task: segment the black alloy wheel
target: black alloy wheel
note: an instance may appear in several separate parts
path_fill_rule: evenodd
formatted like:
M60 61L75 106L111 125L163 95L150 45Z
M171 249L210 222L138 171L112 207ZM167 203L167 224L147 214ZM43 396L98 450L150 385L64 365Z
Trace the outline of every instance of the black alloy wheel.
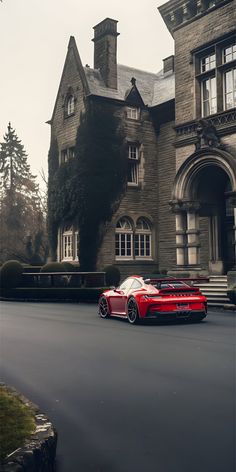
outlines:
M138 323L139 319L138 307L136 302L134 298L131 297L128 301L127 304L127 316L129 323L134 324Z
M110 316L110 314L107 300L105 296L102 296L99 301L99 314L101 318L106 318Z

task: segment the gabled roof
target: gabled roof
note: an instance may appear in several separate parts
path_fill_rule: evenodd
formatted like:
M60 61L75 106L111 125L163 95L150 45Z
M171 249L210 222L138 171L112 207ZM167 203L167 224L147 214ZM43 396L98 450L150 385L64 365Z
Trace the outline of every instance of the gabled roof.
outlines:
M135 86L136 97L139 98L139 105L143 104L149 107L154 107L175 98L175 77L174 73L170 73L164 74L162 70L156 74L144 71L128 66L117 64L117 76L118 90L111 89L106 86L99 70L100 69L93 69L88 66L83 67L76 44L75 38L71 36L69 41L68 48L61 79L53 112L52 119L47 122L52 123L60 91L68 61L68 55L72 49L78 74L83 84L85 95L93 95L101 97L115 99L128 102L129 92L135 91L130 84L132 78L135 78Z
M51 123L52 119L53 120L60 91L68 61L69 54L71 50L73 51L76 67L79 75L80 75L83 85L84 89L87 94L89 93L89 89L88 85L84 71L84 67L83 67L77 47L75 39L72 35L70 37L68 45L67 53L64 64L61 78L54 107L51 120L50 120L46 123Z
M136 85L136 80L133 76L130 81L132 85L126 92L125 97L126 102L131 105L139 107L139 106L143 107L144 105L144 103L142 98Z
M136 87L142 99L144 104L150 107L163 103L172 99L175 97L175 78L174 73L163 74L163 70L156 74L144 71L130 67L118 64L117 66L118 84L118 89L116 90L107 88L103 80L99 70L90 68L89 66L84 67L85 74L87 81L90 94L108 98L118 99L124 101L127 96L127 90L130 90L130 82L133 76L136 80Z

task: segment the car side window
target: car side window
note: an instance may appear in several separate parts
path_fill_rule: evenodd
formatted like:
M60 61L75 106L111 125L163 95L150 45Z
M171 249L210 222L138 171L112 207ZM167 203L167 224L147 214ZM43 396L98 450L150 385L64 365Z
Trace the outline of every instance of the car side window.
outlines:
M130 289L133 279L129 278L127 279L120 285L119 290L123 291L125 293Z
M131 289L138 289L142 287L142 284L136 279L134 279L132 285L131 284Z

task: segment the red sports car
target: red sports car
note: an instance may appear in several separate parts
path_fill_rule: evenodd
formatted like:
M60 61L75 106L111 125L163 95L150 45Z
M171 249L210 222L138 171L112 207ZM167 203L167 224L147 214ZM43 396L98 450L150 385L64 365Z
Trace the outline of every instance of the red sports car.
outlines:
M200 321L206 317L207 313L207 298L201 294L199 288L192 286L190 281L187 283L182 280L174 278L150 279L145 279L139 276L130 276L124 280L118 288L104 291L100 297L99 302L99 314L103 319L111 316L127 318L130 323L134 324L141 320L155 319L164 321L176 319Z

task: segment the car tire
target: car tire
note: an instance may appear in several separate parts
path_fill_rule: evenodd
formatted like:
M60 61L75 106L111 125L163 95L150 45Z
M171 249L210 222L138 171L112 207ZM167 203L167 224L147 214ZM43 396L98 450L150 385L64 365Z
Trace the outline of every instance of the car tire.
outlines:
M98 312L100 317L103 318L108 318L110 315L110 313L107 300L105 296L102 296L99 301L99 310Z
M134 298L132 297L128 299L127 306L127 318L130 324L137 324L139 321L139 315L138 306Z

